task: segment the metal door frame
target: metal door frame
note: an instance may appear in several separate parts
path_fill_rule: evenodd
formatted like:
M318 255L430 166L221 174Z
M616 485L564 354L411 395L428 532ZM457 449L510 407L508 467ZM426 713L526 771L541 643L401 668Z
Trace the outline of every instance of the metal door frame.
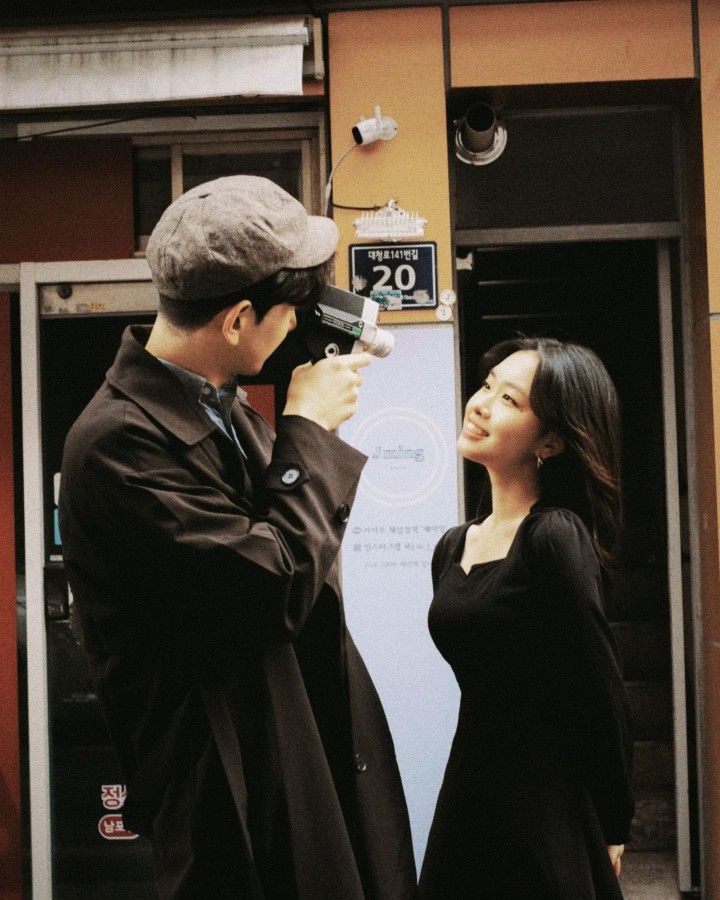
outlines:
M53 890L50 776L50 729L48 696L47 651L44 587L45 543L40 385L39 308L38 287L43 284L61 283L150 281L150 274L145 258L87 262L26 263L20 264L20 311L24 490L27 634L28 738L32 880L33 900L52 900Z
M677 406L676 397L670 246L668 241L660 239L657 243L657 272L664 445L667 534L667 551L673 714L673 746L674 760L677 840L677 869L680 891L692 890L690 817L690 789L688 764L687 693L685 662L685 638L681 543L681 515L679 489L678 464ZM694 491L694 478L688 477L689 493ZM692 567L696 567L697 561L692 553Z

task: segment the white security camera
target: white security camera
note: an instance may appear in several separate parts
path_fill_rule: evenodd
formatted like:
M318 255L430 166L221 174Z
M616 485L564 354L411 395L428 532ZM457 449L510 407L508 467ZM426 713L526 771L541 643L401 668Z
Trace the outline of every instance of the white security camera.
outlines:
M380 107L375 105L374 112L374 118L361 119L352 129L352 135L357 145L371 143L379 139L386 141L391 140L397 134L398 128L397 122L394 118L386 116L381 116Z

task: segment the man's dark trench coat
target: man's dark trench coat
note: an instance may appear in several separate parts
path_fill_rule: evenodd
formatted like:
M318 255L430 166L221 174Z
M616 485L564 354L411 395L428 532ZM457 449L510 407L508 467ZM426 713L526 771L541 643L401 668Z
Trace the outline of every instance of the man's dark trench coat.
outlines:
M407 813L389 729L374 687L345 626L334 562L365 457L332 434L302 417L282 417L277 434L239 398L231 415L248 460L191 399L176 376L144 349L147 329L130 327L106 380L71 430L66 443L61 482L60 511L65 561L83 636L107 722L128 781L125 825L153 839L156 881L161 899L296 898L303 900L403 899L415 896L415 875Z

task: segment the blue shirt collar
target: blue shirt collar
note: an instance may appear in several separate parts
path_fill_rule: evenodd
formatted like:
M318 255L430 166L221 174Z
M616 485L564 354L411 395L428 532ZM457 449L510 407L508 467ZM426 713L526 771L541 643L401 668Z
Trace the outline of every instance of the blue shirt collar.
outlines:
M238 385L238 376L233 376L218 389L203 376L162 358L157 357L163 364L179 378L191 399L198 401L204 406L215 406L225 417L229 417L231 407L237 397L243 401L247 400L247 393Z

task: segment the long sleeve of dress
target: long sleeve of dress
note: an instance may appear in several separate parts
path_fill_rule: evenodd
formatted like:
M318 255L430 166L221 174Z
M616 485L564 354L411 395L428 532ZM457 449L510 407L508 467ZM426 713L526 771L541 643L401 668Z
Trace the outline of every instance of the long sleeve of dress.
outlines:
M451 554L458 549L458 542L464 535L466 529L463 525L453 527L444 533L435 547L431 563L431 573L433 590L437 590L440 579L443 573L451 562Z
M547 612L556 646L558 672L565 683L560 688L569 717L568 730L572 736L570 754L578 774L590 796L607 844L619 844L627 841L634 808L630 782L633 746L629 710L620 667L617 646L603 610L602 581L598 561L587 529L577 515L565 510L549 510L542 515L534 531L532 541L534 560L548 605Z

